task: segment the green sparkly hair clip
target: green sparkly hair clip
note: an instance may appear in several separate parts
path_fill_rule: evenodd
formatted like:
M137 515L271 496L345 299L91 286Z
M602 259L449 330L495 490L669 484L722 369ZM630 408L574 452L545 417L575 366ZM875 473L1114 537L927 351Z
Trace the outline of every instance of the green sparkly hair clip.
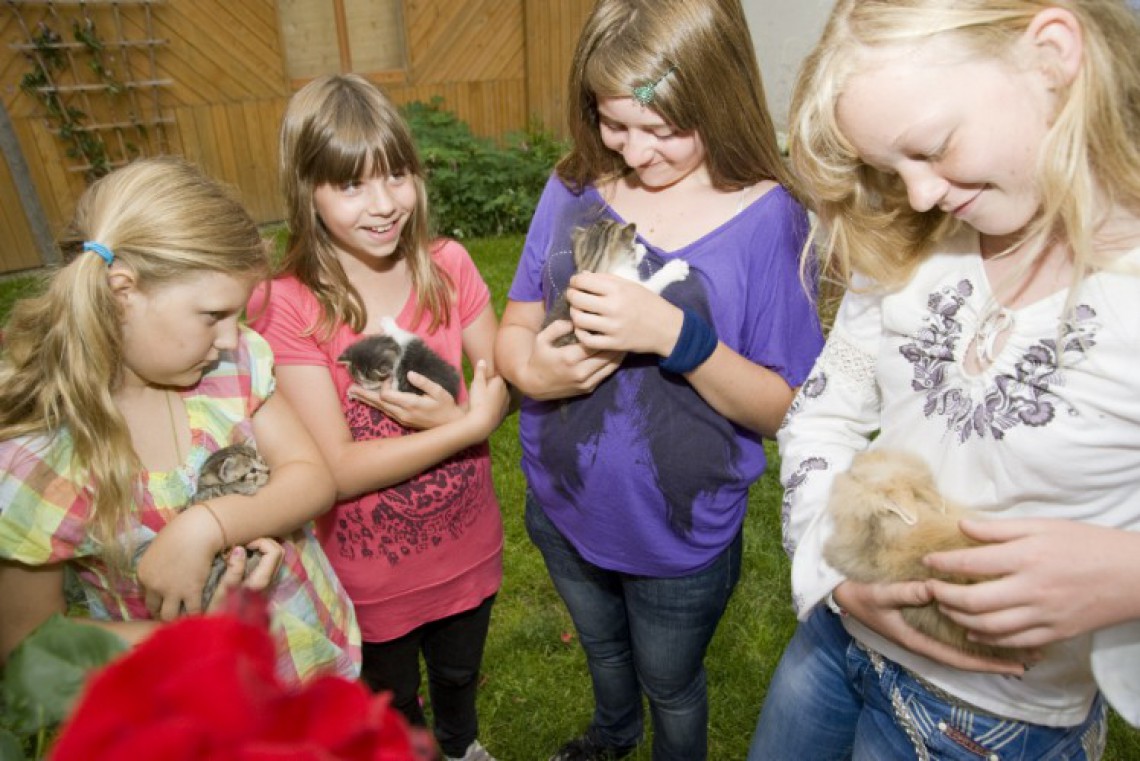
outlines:
M675 65L671 65L658 79L647 84L636 86L632 89L632 96L638 103L644 107L650 106L654 100L656 95L655 88L667 77L678 69Z

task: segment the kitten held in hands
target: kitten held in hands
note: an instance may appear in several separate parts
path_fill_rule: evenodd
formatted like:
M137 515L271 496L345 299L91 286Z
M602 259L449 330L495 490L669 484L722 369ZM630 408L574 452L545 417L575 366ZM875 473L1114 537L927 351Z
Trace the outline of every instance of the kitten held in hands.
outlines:
M848 471L835 476L828 505L834 529L824 547L824 559L849 579L864 583L885 583L939 578L956 583L971 583L979 580L942 575L925 566L921 559L933 552L974 547L980 544L960 532L959 521L979 514L945 499L937 490L931 470L921 458L903 451L872 449L855 456ZM984 645L969 640L965 629L942 614L934 603L901 609L904 619L917 630L971 654L1021 661L1027 660L1022 650Z
M338 357L338 361L346 365L355 383L369 390L379 390L390 378L398 391L424 395L423 391L409 382L407 376L409 371L419 373L443 387L453 398L457 398L460 386L460 378L458 370L437 354L419 337L398 327L394 319L386 317L381 321L384 333L363 338L351 345Z
M646 253L644 245L636 241L636 226L632 224L622 224L607 218L603 218L587 227L575 229L572 235L573 257L577 272L592 272L613 274L642 285L658 295L669 285L685 280L689 273L689 264L681 259L672 259L647 279L641 279L639 266ZM564 294L560 294L546 315L542 327L546 327L557 320L570 320L570 306ZM572 331L552 342L557 348L579 341Z
M221 448L210 455L199 469L197 488L189 503L192 504L231 494L252 495L269 480L269 468L254 447L245 443L238 443ZM226 557L220 553L213 560L202 594L202 611L207 609L215 593L226 568ZM247 549L248 554L243 578L248 578L256 568L262 556L258 550ZM139 545L135 552L135 565L150 545L149 540Z

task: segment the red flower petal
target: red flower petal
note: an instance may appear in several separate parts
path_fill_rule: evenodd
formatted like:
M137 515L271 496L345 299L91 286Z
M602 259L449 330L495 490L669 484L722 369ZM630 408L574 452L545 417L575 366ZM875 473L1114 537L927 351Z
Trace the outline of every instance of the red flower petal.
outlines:
M226 616L190 617L161 628L123 657L93 675L75 711L64 726L56 748L85 748L95 756L141 726L175 717L208 725L213 736L234 739L257 729L256 715L282 691L274 676L275 657L274 644L266 631Z
M52 751L52 761L111 761L158 758L168 761L420 761L429 757L413 751L408 728L401 714L391 708L389 695L372 696L362 684L334 676L320 677L290 692L276 679L274 644L267 631L264 600L238 595L229 615L186 618L162 628L130 652L95 675Z
M208 758L214 761L224 761L226 754L214 746L206 728L179 718L126 728L97 748L86 743L82 737L72 734L63 737L55 746L51 755L52 761L121 761L125 759L161 759L165 761L200 761Z

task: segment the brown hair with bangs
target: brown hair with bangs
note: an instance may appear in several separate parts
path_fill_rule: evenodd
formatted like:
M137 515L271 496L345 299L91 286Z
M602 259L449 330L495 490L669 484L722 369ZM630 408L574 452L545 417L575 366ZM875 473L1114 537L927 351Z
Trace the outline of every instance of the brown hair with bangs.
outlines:
M334 242L315 210L314 191L324 185L342 185L371 176L404 174L414 181L417 193L416 205L398 243L395 255L406 260L417 302L417 322L425 309L431 316L430 331L447 322L453 290L447 275L435 265L431 255L432 236L430 231L423 169L409 127L392 102L376 86L357 74L319 76L292 96L283 119L279 144L279 173L287 207L288 241L279 273L294 276L315 295L322 308L321 321L311 329L326 338L343 322L359 334L368 320L363 301L340 264Z
M569 77L568 124L573 143L572 151L558 164L557 175L576 191L597 180L619 176L631 171L619 155L609 150L600 139L598 97L631 97L634 88L656 82L652 108L678 132L698 131L707 154L706 163L714 187L729 192L771 179L791 190L791 177L780 154L776 133L765 99L761 76L740 0L598 0L579 38Z

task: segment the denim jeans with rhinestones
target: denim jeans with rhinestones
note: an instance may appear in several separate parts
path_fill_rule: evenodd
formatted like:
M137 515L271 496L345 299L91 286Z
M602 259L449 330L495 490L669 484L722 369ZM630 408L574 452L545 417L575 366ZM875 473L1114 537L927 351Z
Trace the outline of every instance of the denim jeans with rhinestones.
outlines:
M1074 727L1047 727L993 716L944 699L897 664L859 646L847 632L837 616L822 605L798 628L782 657L769 687L747 761L883 761L923 759L954 761L1096 761L1103 753L1106 727L1105 704L1099 695L1084 723Z

